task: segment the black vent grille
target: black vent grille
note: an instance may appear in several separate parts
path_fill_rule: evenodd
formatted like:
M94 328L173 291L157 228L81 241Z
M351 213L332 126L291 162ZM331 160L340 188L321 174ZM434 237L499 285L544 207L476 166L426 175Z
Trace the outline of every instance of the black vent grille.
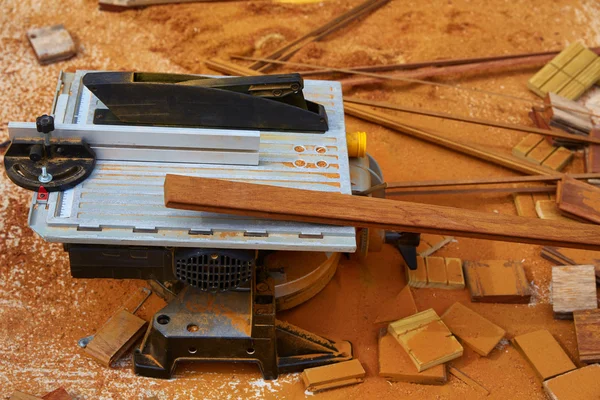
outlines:
M174 265L175 274L178 279L185 283L205 291L226 291L239 287L251 279L254 262L253 254L246 252L226 251L228 252L218 251L195 250L175 255Z

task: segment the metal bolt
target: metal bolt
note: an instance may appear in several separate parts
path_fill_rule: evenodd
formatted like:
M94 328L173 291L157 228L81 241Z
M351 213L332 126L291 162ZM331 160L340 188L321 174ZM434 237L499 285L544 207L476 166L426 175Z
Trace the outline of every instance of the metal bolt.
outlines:
M52 181L53 178L52 175L47 172L47 170L46 166L42 166L42 171L41 175L38 176L38 180L42 183L47 183L51 181Z
M283 93L283 91L279 89L274 89L272 93L274 97L280 97Z
M268 290L269 288L269 286L265 283L258 283L256 287L258 291L263 292Z

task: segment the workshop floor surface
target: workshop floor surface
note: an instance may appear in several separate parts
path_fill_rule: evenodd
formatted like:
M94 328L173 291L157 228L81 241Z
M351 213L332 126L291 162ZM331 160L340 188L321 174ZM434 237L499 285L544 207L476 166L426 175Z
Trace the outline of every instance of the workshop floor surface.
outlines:
M335 0L309 4L272 3L265 1L231 2L161 6L119 13L99 12L96 0L1 0L0 5L0 142L7 138L7 121L30 121L49 110L58 73L62 69L132 70L183 73L213 73L202 64L205 58L230 54L263 55L360 2ZM287 374L274 381L263 381L254 365L200 364L180 366L173 380L157 380L134 376L129 358L119 362L117 369L106 369L84 355L75 342L96 330L143 281L75 280L70 277L67 257L59 244L46 244L26 226L30 193L11 184L3 171L0 175L0 398L8 398L15 389L40 396L61 385L78 399L140 399L154 394L160 399L279 398L300 399L306 396L299 374ZM318 43L311 44L294 57L294 61L338 67L557 50L574 41L582 39L587 46L600 46L600 4L594 0L527 1L523 0L455 0L393 1L373 14ZM481 395L453 377L442 387L387 382L377 376L377 327L373 324L381 304L405 285L402 260L396 250L387 245L381 253L371 253L365 261L343 260L332 282L314 299L278 317L303 328L329 337L350 340L368 375L363 384L319 394L315 398L347 399L392 398L477 400ZM438 254L470 260L495 259L522 260L536 293L531 305L473 304L468 305L506 330L508 338L541 328L549 329L575 361L577 353L573 322L554 320L549 302L550 263L541 259L538 246L458 238ZM387 182L509 176L511 172L347 116L347 129L368 131L368 151L380 162ZM357 89L352 95L410 106L528 125L527 102L440 87L396 83ZM485 358L468 349L455 365L491 391L488 399L545 399L533 371L511 345L505 343ZM74 59L44 67L39 66L24 34L27 28L63 22L77 41L79 54ZM403 115L417 125L433 124L448 135L507 153L525 134ZM525 88L536 68L494 74L448 79L444 82L539 100ZM403 199L515 215L510 195L454 195ZM468 291L413 290L419 310L432 307L440 314L455 301L469 302ZM156 301L145 306L141 312L147 316L161 306ZM579 172L584 168L579 154L569 170Z

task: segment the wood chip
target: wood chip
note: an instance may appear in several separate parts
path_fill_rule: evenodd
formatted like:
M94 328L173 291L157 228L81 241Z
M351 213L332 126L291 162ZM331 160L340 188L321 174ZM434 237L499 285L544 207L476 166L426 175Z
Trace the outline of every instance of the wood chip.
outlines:
M69 33L62 24L52 26L30 29L27 32L27 36L32 47L39 61L42 65L48 64L67 59L73 57L76 53L75 45Z
M446 366L443 364L437 365L424 371L419 372L402 346L389 334L385 328L382 328L379 333L379 375L391 381L397 381L421 384L440 385L447 382L447 377Z
M544 389L550 400L595 400L600 399L600 365L594 364L564 374L552 379L545 381L543 385Z
M596 363L600 362L600 310L597 309L593 310L587 310L577 311L573 312L579 357L580 362L585 363Z
M471 378L466 374L453 366L449 366L449 372L454 376L475 390L486 396L487 396L491 393L487 389L477 382Z
M461 356L464 350L433 309L430 309L392 323L388 327L388 332L396 339L409 355L419 372L423 371Z
M529 363L534 370L539 379L542 381L575 369L576 367L563 349L549 331L545 330L539 330L537 331L517 336L510 341L515 347Z
M448 283L447 288L455 290L461 290L465 288L465 282L462 264L462 260L457 258L445 258L446 264L446 274L448 279Z
M464 271L467 284L471 293L471 299L475 302L502 303L515 303L526 304L530 302L531 293L522 264L523 263L503 260L485 260L480 262L464 261Z
M596 283L595 268L593 265L577 265L575 266L556 266L552 268L552 300L554 316L559 319L569 319L573 318L572 311L581 310L597 309Z
M302 378L305 385L306 389L312 392L316 392L340 387L359 383L363 382L366 373L360 362L356 359L351 360L319 367L305 369L302 374Z
M381 323L389 323L415 314L418 312L412 292L409 286L407 284L394 298L387 301L383 304L375 321L376 324Z
M600 224L600 188L577 180L564 175L562 180L558 183L557 194L557 200L558 208L564 213L599 224Z
M449 330L465 344L471 348L477 353L483 356L487 356L495 347L505 335L506 331L474 311L458 302L456 302L440 317Z

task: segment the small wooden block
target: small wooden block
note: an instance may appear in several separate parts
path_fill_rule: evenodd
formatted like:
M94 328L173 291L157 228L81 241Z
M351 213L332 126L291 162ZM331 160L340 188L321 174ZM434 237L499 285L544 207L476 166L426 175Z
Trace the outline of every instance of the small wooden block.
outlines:
M549 93L544 100L546 107L546 114L550 120L551 124L559 127L572 133L579 134L586 134L590 132L593 126L590 116L589 117L590 110L576 102L553 93Z
M397 381L421 384L440 385L447 382L447 377L446 366L443 364L437 365L424 371L419 372L402 346L387 332L385 328L382 328L379 333L379 375L391 381Z
M374 323L387 323L401 319L415 314L418 312L410 286L406 285L399 293L399 294L392 299L384 303L379 314Z
M426 287L428 282L427 279L427 272L425 263L425 259L423 257L417 256L417 270L410 270L407 266L406 270L407 274L407 281L409 286L417 288L421 288Z
M526 304L530 302L531 293L522 264L518 262L499 260L488 260L479 262L464 261L464 271L468 287L471 293L471 299L475 302L504 303L513 303Z
M537 214L537 216L541 219L560 220L574 222L574 220L563 215L558 208L556 201L552 200L542 200L536 202L535 210Z
M519 142L512 150L512 154L517 157L526 158L527 154L531 152L534 148L544 140L544 136L536 134L529 134Z
M474 311L466 307L460 303L456 302L443 314L441 318L450 331L465 344L470 347L477 353L483 356L487 356L495 347L505 335L506 331L493 323Z
M545 391L550 400L595 400L600 399L600 365L593 364L545 381L543 385Z
M552 92L561 93L561 89L563 89L568 83L572 81L573 78L561 70L555 73L546 83L542 88L542 91L545 93ZM568 98L571 98L562 94L560 94Z
M596 363L600 362L600 310L596 309L594 310L588 310L576 311L573 313L580 362L585 363Z
M444 258L440 257L428 257L425 258L427 274L428 287L433 288L442 288L447 286L448 282L446 272L446 267Z
M575 77L581 73L593 63L598 57L596 54L588 49L584 49L580 52L561 69L567 74L573 77Z
M556 148L543 139L540 143L527 154L526 159L531 162L535 164L541 165L549 156L555 152Z
M15 391L11 396L9 399L10 400L41 400L41 398L24 393L23 392Z
M455 289L461 290L465 288L465 282L462 265L462 260L457 258L445 258L446 264L446 273L448 281L448 289Z
M575 80L572 80L562 88L558 93L563 96L570 99L576 99L580 97L588 88Z
M366 373L360 362L356 359L351 360L319 367L305 369L302 374L303 381L307 390L314 392L340 387L363 382Z
M595 223L600 225L600 188L594 186L577 180L568 176L564 176L558 184L557 193L557 202L558 206L561 211Z
M556 266L552 268L552 298L554 317L560 319L569 319L573 318L572 311L583 310L597 309L596 279L595 272L595 267L592 265L577 265L575 266Z
M67 31L62 24L59 25L31 29L27 31L27 36L39 61L43 65L70 58L76 54L75 45L68 31Z
M576 81L586 88L586 89L590 87L596 83L600 78L600 60L596 54L592 53L597 58L592 62L575 77Z
M95 335L85 348L85 352L97 360L104 365L108 367L128 350L142 335L147 322L125 310L121 309L106 322Z
M419 372L423 371L451 360L462 356L463 348L432 308L430 309L389 324L388 331L400 344L409 355Z
M536 217L535 204L532 194L528 193L517 193L513 194L513 198L516 209L519 216L528 217Z
M550 63L556 67L560 69L564 68L568 63L584 50L587 48L580 42L574 42L567 47L554 58Z
M48 393L41 398L44 400L72 400L72 398L66 390L62 387L61 387L49 393Z
M545 330L540 330L517 336L511 341L515 348L519 351L532 367L538 377L542 381L575 369L576 367L557 341L555 339L549 331Z
M557 171L562 171L569 163L573 157L573 152L569 150L564 147L560 147L549 156L549 157L545 159L541 166L544 166L550 168Z

